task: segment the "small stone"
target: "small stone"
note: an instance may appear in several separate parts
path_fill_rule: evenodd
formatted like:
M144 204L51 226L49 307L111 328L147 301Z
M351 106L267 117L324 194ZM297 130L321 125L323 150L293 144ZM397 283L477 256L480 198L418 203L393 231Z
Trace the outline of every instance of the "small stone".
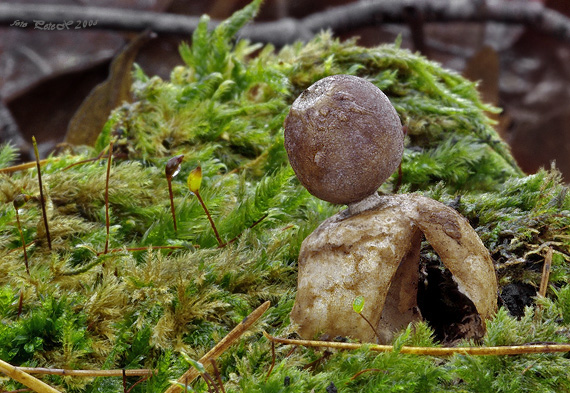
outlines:
M300 181L309 192L321 199L338 204L347 204L357 202L375 193L382 183L397 169L402 157L404 137L400 120L396 111L382 91L369 81L355 76L347 75L335 75L319 80L308 88L295 100L285 121L285 145L291 165Z

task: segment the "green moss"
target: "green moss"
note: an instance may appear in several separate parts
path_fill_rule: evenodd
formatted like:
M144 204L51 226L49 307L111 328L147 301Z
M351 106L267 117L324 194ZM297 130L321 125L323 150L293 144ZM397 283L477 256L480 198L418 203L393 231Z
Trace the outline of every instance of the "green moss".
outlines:
M568 341L570 257L570 197L555 168L524 176L484 112L496 110L480 102L474 83L394 44L362 49L351 40L340 42L325 31L306 44L293 44L277 52L269 45L264 47L242 40L232 41L235 32L257 12L258 0L212 31L207 29L207 18L203 18L190 43L179 48L186 66L175 67L168 82L134 70L134 101L113 111L94 148L51 158L42 170L54 251L47 250L39 203L32 199L19 211L30 263L31 276L26 274L12 199L22 192L38 197L36 168L0 177L0 358L14 364L66 368L157 368L160 374L136 386L132 392L158 392L187 368L180 351L197 360L263 300L272 300L272 308L243 339L220 358L218 365L227 391L298 392L332 390L362 392L385 391L449 392L478 391L568 391L566 355L539 355L479 358L460 356L449 359L361 351L329 353L317 350L276 347L276 368L266 377L271 363L271 346L261 335L261 328L283 337L293 332L288 320L296 289L296 262L302 240L322 221L341 209L311 196L295 179L284 151L282 124L291 103L302 90L322 77L343 72L367 78L386 92L407 128L400 192L420 192L457 208L471 223L495 259L501 283L522 282L537 286L547 246L554 250L551 286L540 316L535 317L530 308L521 320L512 319L503 308L489 325L486 345L543 341ZM104 200L106 164L104 159L64 169L70 164L99 154L113 138L117 151L128 157L113 161L110 180L110 253L102 256L106 237ZM85 379L50 377L45 380L69 392L114 392L122 390L121 378ZM221 249L197 198L186 189L187 174L200 164L203 171L201 193L224 242L234 241ZM174 232L164 168L167 159L178 154L185 154L180 174L172 180L179 232ZM422 323L398 338L396 344L435 345L430 327ZM14 149L7 144L0 149L0 167L6 167L15 157ZM392 193L398 181L397 173L380 188L383 193ZM2 380L0 386L8 391L21 387L12 381ZM175 246L179 248L154 250L150 246ZM200 381L193 387L198 391L208 391ZM373 369L353 378L359 371ZM426 259L430 250L421 251Z

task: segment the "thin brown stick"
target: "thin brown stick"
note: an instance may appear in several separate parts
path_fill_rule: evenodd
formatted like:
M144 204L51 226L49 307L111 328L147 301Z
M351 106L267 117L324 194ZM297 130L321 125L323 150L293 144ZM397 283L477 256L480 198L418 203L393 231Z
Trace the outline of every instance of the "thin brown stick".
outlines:
M134 388L136 386L141 383L145 381L150 377L148 376L143 376L136 382L131 386L127 392L128 393L130 393Z
M30 374L54 375L84 377L118 377L123 376L123 370L125 376L129 377L134 376L148 376L156 374L156 370L148 369L128 369L98 370L80 370L62 369L40 368L19 367L17 368Z
M109 205L109 182L111 165L112 157L113 145L113 141L111 141L109 146L109 150L107 168L106 176L105 195L105 203L106 225L106 239L104 253L107 254L108 250L110 231Z
M224 352L263 315L270 305L270 301L266 301L249 315L245 318L214 347L198 361L204 365L208 365L212 359L216 359ZM171 385L164 393L177 393L182 391L183 389L180 385L187 385L200 375L198 371L192 367L178 379L178 384Z
M20 291L18 305L17 313L17 317L18 319L21 315L23 310L23 307L24 293L22 288Z
M211 366L212 364L214 374L216 378L216 380L221 389L222 393L226 393L220 373L217 367L216 362L214 359L211 359Z
M408 354L434 356L450 356L455 354L470 355L512 355L540 353L570 352L570 344L539 344L537 345L522 345L508 346L486 347L419 347L405 346L401 347L399 353ZM395 347L388 345L348 343L306 340L294 340L274 337L264 332L265 337L274 342L290 345L310 347L329 348L347 350L356 350L365 347L372 351L381 352L393 352Z
M221 375L217 367L216 362L214 359L211 359L211 363L213 370L217 383L220 387L222 393L226 393L221 376Z
M525 375L524 374L535 366L537 362L537 360L534 361L526 367L525 368L521 373L521 375Z
M34 135L32 136L32 140L34 148L34 152L36 157L36 163L38 174L38 180L40 195L40 202L42 209L43 220L45 227L48 246L50 250L52 249L51 240L48 223L47 215L45 205L45 200L41 176L41 170L40 165L39 154L36 140Z
M545 259L542 272L541 281L538 293L537 294L538 298L542 298L546 296L551 268L552 261L553 251L552 247L548 247L547 253ZM535 313L534 318L536 320L542 319L542 303L538 302Z
M122 369L122 377L123 389L123 393L127 393L127 385L126 374L125 369Z
M276 343L272 341L271 344L272 362L270 367L268 371L266 377L266 381L269 377L274 367L276 362L275 344Z
M23 247L18 247L13 249L12 249L5 254L1 256L12 254L11 253L21 249ZM36 243L35 239L34 241L32 241L28 244L26 245L29 246L30 246Z
M315 371L317 367L324 363L332 354L332 352L328 350L325 350L322 356L311 362L303 366L302 369L305 370Z
M206 372L201 374L202 377L206 382L208 388L208 392L211 393L219 393L219 390L216 384L216 383L210 375Z
M361 370L360 371L353 375L350 379L350 380L354 380L355 379L361 375L368 372L386 372L386 370L379 369L375 368L371 368L367 369Z
M9 173L13 173L19 171L30 169L37 166L37 162L33 161L35 162L29 162L21 164L0 169L0 174ZM53 158L51 159L46 159L40 160L40 165L42 166L49 162L51 160L59 160L59 158Z
M83 160L77 162L69 165L66 167L61 170L64 171L65 171L73 167L90 162L92 162L100 160L103 156L104 152L105 154L106 149L105 149L101 151L96 157Z
M293 346L289 352L285 355L285 358L288 358L293 355L293 353L297 350L298 346Z
M38 393L61 393L55 389L38 379L21 370L20 368L13 366L6 362L0 360L0 372L4 373L9 377L21 383L34 391Z
M219 247L224 247L230 244L231 244L237 240L242 236L243 232L242 232L229 241L225 243L221 246ZM269 214L264 214L261 218L255 221L249 228L250 229L254 228L257 225L265 219L268 215Z
M546 296L551 268L553 253L553 248L549 247L546 255L543 267L541 281L539 290L538 295L542 297Z
M149 248L153 250L164 249L182 249L186 247L182 246L173 245L171 246L148 246L144 247L124 248L115 248L110 250L109 249L107 253L112 253L124 251L130 252L141 251L145 251L149 249ZM103 254L107 254L104 252L99 252L98 251L97 256L99 256Z

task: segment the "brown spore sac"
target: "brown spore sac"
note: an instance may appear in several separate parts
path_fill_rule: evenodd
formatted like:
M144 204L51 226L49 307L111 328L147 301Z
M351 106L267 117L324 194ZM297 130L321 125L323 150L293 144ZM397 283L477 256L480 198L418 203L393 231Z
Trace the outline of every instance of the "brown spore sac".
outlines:
M397 169L402 157L404 137L400 120L396 111L384 93L372 83L362 78L349 75L335 75L321 79L309 87L295 100L285 121L285 145L291 165L301 183L310 193L323 200L338 204L348 204L357 202L375 193L382 183Z

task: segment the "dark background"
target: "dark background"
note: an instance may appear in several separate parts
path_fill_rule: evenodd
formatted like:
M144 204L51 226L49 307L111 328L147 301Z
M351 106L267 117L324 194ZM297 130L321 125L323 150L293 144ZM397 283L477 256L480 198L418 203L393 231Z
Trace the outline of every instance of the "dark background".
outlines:
M496 119L498 131L510 145L519 164L529 174L541 167L550 167L553 160L569 182L570 176L570 42L528 27L487 22L467 23L422 23L420 18L404 24L386 24L343 32L341 38L358 36L360 45L369 46L394 42L398 35L402 35L402 46L422 53L430 58L475 80L481 81L480 88L484 100L505 109ZM27 28L3 26L0 30L0 99L4 106L0 112L0 142L10 139L22 148L21 160L26 161L34 157L29 143L33 134L38 139L43 156L63 141L69 120L90 91L107 77L110 61L135 34L108 30L86 29L67 31L40 31ZM17 3L63 4L135 9L189 15L209 14L212 19L224 19L247 4L248 0L95 0L57 0L35 1L21 0ZM182 63L177 50L180 41L190 41L189 35L160 35L144 46L135 60L147 73L167 79L173 67ZM344 0L266 0L256 21L270 21L285 17L300 18L315 12L351 2ZM541 0L545 5L570 17L570 1ZM532 0L503 0L525 2Z

